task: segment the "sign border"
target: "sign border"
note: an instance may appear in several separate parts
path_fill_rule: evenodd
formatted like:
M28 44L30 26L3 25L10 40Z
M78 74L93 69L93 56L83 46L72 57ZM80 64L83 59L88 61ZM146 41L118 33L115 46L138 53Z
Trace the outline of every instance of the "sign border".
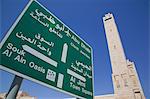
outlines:
M11 27L5 36L2 40L0 44L0 49L1 49L3 45L6 41L14 29L25 13L33 1L34 1L40 5L42 7L55 18L59 21L66 27L75 35L83 41L81 42L83 42L90 47L91 51L92 68L92 79L93 95L93 99L94 97L94 75L93 60L93 51L92 47L88 44L80 37L70 28L63 22L59 19L51 12L45 7L36 0L29 0L28 4L27 4L21 13ZM14 70L12 70L2 65L0 65L0 69L1 69L3 70L11 73L17 75L26 79L34 82L40 84L49 88L51 88L60 92L62 92L69 95L79 98L83 99L87 99L86 98L76 95L70 92L68 92L64 90L60 89L56 87L45 83L41 81L37 80L36 79L25 75L18 72Z

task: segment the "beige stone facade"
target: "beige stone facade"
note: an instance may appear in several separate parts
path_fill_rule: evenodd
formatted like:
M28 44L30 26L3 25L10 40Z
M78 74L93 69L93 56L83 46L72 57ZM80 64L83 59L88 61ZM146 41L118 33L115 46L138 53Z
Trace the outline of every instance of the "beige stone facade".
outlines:
M134 63L128 60L127 59L125 55L121 41L117 27L113 16L110 12L103 17L104 27L105 29L108 46L110 57L112 68L112 77L114 89L114 95L108 95L100 96L96 96L95 99L145 99L145 97L141 86L140 81L138 77Z

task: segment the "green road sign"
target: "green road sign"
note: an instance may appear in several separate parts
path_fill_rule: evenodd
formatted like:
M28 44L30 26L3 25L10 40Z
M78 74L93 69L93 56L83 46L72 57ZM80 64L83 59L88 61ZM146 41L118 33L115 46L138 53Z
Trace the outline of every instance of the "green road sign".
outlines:
M0 69L5 70L22 77L36 82L46 86L72 95L79 98L86 99L93 99L93 75L92 68L93 70L92 57L92 51L91 47L87 44L79 37L68 27L61 21L39 3L35 0L31 0L18 18L1 43L0 49L1 55Z

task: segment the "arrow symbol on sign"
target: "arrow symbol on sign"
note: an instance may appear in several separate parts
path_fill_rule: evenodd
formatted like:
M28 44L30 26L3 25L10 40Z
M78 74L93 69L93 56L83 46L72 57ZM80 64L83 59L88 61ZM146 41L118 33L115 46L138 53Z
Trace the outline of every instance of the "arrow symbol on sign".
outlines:
M39 52L27 45L22 45L22 48L26 51L40 59L56 67L57 67L57 65L58 63L50 58Z
M63 46L63 48L61 60L62 62L66 63L67 56L68 46L66 42Z
M73 71L69 69L67 69L67 73L83 81L83 82L87 82L86 81L85 77L82 76Z

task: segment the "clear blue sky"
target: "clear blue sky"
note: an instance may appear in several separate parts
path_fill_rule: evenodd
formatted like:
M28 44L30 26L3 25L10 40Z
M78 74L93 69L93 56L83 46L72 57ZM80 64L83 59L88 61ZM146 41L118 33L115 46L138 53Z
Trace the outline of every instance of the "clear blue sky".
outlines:
M95 87L94 94L97 95L101 95L106 94L113 93L113 89L111 75L111 66L109 56L106 39L103 25L102 18L106 13L111 12L114 14L118 27L124 48L125 52L127 58L135 62L136 66L141 82L146 98L150 98L150 82L149 71L150 73L149 65L150 67L149 60L149 39L148 22L149 18L148 11L148 6L150 6L148 3L149 0L37 0L54 14L74 31L82 38L91 45L94 51L94 78L95 82L94 83ZM0 0L0 37L1 41L4 36L5 36L7 32L28 2L30 0ZM28 92L30 95L39 97L37 99L60 99L66 97L72 97L56 91L43 86L28 80L24 80L21 87L21 90ZM14 75L4 71L0 70L0 92L7 92L9 88L14 77Z

